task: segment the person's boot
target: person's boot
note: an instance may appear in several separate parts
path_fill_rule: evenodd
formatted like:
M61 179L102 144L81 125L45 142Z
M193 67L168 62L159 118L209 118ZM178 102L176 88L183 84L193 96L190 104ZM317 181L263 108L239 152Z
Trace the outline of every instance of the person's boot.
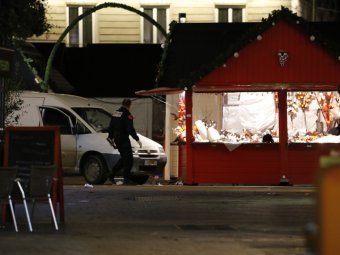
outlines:
M130 179L128 178L124 178L123 186L124 185L137 185L137 183L136 183Z
M116 183L115 178L114 180L114 175L110 174L108 177L109 181L113 184L111 185L115 185Z

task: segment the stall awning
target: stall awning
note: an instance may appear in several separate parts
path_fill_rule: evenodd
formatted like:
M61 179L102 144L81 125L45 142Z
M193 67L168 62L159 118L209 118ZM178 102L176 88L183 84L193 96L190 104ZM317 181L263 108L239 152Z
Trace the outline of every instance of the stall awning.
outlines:
M231 84L229 85L218 85L214 86L208 85L195 85L191 88L193 92L202 93L217 93L228 92L257 91L261 92L262 91L278 91L282 90L295 91L339 91L340 84L318 84L320 85L314 84Z
M322 84L318 85L314 84L231 84L229 85L218 85L214 86L208 85L196 85L192 86L192 91L198 93L214 93L233 92L254 91L252 92L259 91L257 92L266 91L278 91L282 90L295 91L340 91L340 84ZM146 96L163 95L178 94L184 91L184 89L178 88L162 87L152 89L136 91L135 94L138 96Z
M180 93L185 90L180 88L176 88L162 87L158 87L160 88L156 88L148 90L144 90L136 91L135 94L139 96L146 96L159 95L163 95L176 94Z

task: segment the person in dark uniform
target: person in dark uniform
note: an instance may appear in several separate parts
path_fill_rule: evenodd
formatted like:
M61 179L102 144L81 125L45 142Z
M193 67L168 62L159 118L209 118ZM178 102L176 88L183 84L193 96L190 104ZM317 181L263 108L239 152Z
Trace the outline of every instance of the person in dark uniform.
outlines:
M140 147L142 147L142 144L135 130L133 122L133 117L130 112L131 100L129 99L124 99L120 108L113 113L110 124L109 129L108 140L111 144L117 148L119 152L121 157L115 165L113 166L111 175L109 177L110 181L114 184L115 182L114 178L116 173L121 169L123 169L124 184L135 184L130 178L131 174L131 170L133 163L133 156L132 149L129 137L131 135L133 139L137 141Z

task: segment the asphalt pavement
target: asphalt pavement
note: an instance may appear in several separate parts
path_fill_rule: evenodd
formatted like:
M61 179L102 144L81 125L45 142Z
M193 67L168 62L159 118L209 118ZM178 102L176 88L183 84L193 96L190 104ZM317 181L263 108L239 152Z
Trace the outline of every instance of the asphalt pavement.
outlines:
M282 254L297 255L308 254L305 231L307 224L315 222L316 212L316 188L305 186L226 186L218 185L196 186L152 183L134 186L112 185L108 184L95 186L86 185L81 178L64 178L64 222L60 222L59 213L59 230L54 230L47 204L37 204L34 211L33 222L33 233L29 232L22 204L15 204L19 233L15 232L11 222L7 222L0 230L0 254L41 254L104 255L108 254L141 255L179 254L184 255L213 255L217 254L244 255L278 255Z

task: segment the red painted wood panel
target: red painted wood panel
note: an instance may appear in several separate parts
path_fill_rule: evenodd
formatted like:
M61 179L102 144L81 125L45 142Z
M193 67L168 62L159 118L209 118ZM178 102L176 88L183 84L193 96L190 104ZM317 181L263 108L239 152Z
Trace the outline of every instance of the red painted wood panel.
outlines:
M178 173L179 177L184 181L182 182L186 182L187 174L187 163L186 148L186 144L179 144L178 159Z
M315 184L315 175L319 168L319 153L317 144L291 144L288 149L287 164L287 169L285 169L285 176L289 179L290 183L299 184Z
M301 31L298 24L292 24L282 21L265 31L262 35L262 40L255 39L239 51L239 58L231 57L226 63L226 65L218 68L203 78L197 83L197 87L201 86L222 86L224 85L270 83L271 89L275 88L275 84L289 83L298 84L340 84L340 61L315 42L310 40L310 36ZM281 50L286 51L289 56L285 65L281 67L278 60L277 53Z
M332 152L339 153L340 151L340 144L334 143L330 144L290 144L288 147L288 166L286 171L286 175L292 184L316 184L320 167L319 161L321 156L329 156Z
M280 157L281 157L279 144L243 144L233 151L229 151L224 144L200 143L192 143L193 157L193 167L194 171L193 182L188 184L232 184L265 185L279 185L282 175L280 167ZM288 145L287 162L287 169L283 169L283 173L292 185L303 184L315 184L319 168L319 160L321 156L329 155L333 152L340 153L340 144L303 144L296 143ZM181 157L180 163L183 175L182 177L185 183L185 160ZM180 151L184 152L185 144Z
M217 183L240 184L279 184L280 180L279 165L279 157L280 153L278 144L244 144L235 149L236 150L229 151L224 144L195 143L192 145L193 153L194 183Z

